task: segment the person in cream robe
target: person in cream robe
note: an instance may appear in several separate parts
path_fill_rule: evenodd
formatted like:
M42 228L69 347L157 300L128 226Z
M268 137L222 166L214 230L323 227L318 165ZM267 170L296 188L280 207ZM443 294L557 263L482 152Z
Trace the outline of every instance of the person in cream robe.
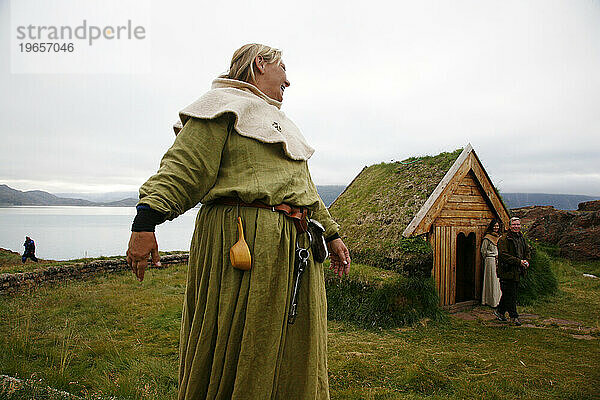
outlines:
M502 233L501 222L495 219L491 221L482 241L481 250L482 261L484 259L484 276L481 303L484 305L488 305L494 308L498 305L501 296L500 283L499 279L497 275L498 251L497 243Z

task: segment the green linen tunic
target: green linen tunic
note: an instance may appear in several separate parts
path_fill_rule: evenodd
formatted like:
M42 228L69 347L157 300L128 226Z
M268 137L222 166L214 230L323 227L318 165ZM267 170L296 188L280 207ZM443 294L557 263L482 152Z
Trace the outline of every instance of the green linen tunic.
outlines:
M292 160L286 156L280 143L269 144L242 136L235 131L233 114L226 114L210 120L190 118L162 159L158 172L140 187L140 204L146 204L163 213L171 220L201 202L202 206L198 212L190 251L186 290L183 306L180 342L179 399L328 399L326 299L322 264L314 262L311 255L300 289L297 320L292 326L286 322L293 288L296 229L292 221L281 213L265 209L209 204L218 197L238 197L245 202L261 201L269 205L285 203L297 206L307 206L326 229L326 237L338 232L339 227L333 220L318 194L305 161ZM245 272L231 267L228 251L238 239L236 220L238 215L242 217L245 238L252 256L252 269ZM299 241L306 244L305 234Z

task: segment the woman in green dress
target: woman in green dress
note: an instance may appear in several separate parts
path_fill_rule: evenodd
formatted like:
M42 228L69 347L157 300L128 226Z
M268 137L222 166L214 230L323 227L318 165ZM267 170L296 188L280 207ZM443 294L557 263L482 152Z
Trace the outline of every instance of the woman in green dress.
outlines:
M287 323L295 276L296 241L301 247L308 247L307 234L299 234L292 219L271 207L285 204L291 207L306 208L313 218L323 225L332 268L338 275L348 274L351 260L347 249L338 234L339 227L332 218L319 196L310 175L307 161L314 152L295 125L280 109L285 89L290 86L279 50L259 44L248 44L234 52L228 73L216 79L210 91L180 112L180 121L175 127L177 138L162 158L158 172L142 184L126 260L139 280L143 279L149 254L153 263L160 263L154 227L165 220L171 220L201 202L190 249L186 291L183 304L180 342L179 399L328 399L326 301L322 263L316 262L311 255L299 289L297 318L293 324ZM251 269L247 271L233 268L229 254L230 249L238 240L238 217L242 219L244 236L252 258Z

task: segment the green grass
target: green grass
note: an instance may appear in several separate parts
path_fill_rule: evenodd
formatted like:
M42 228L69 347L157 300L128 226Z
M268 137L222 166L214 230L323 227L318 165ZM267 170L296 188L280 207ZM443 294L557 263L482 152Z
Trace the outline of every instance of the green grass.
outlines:
M509 327L488 326L480 322L466 322L452 318L448 324L428 324L412 329L395 329L378 332L368 332L345 323L329 323L330 336L329 347L330 383L334 399L364 399L368 398L391 399L399 398L416 399L503 399L526 398L533 399L598 398L600 378L597 367L599 361L597 341L581 341L566 336L555 330L531 329L516 329Z
M521 305L527 305L533 303L535 300L555 294L558 286L557 280L552 268L552 259L544 248L530 243L532 255L529 267L525 276L521 278L520 286L518 294L518 303Z
M438 321L424 319L411 326L380 329L363 329L360 324L346 321L329 321L328 364L332 399L568 399L600 399L600 334L591 333L592 340L575 339L571 332L556 326L541 328L517 328L478 320L464 321L452 316ZM177 383L177 349L182 298L185 284L185 265L177 265L164 269L148 271L145 281L139 284L130 273L117 273L92 279L39 288L34 292L0 297L0 373L25 378L41 379L44 384L79 395L112 395L122 399L175 399ZM600 281L583 277L582 271L598 271L598 264L580 264L552 258L550 266L558 279L559 289L555 297L537 299L519 311L550 317L578 320L588 327L598 328L600 311ZM355 266L356 280L382 287L397 277L391 272Z
M600 276L600 261L581 262L555 258L551 260L550 264L558 282L558 289L554 296L548 297L541 301L537 301L533 305L524 307L523 311L539 314L545 317L552 317L579 321L591 327L600 328L600 278L592 278L584 277L583 273Z
M12 376L27 377L34 373L53 387L79 394L99 392L132 399L169 398L176 390L177 351L181 301L185 288L185 265L179 265L159 271L151 270L143 283L139 283L128 273L105 275L92 280L50 287L39 288L36 292L1 298L0 316L5 323L0 327L1 337L0 371Z
M600 277L600 260L592 260L590 261L571 261L570 263L577 272L591 274Z
M436 292L434 283L431 278L409 277L391 271L354 263L352 273L348 278L340 279L328 269L325 278L327 291L328 311L328 319L352 321L364 328L382 328L395 327L412 324L424 318L438 320L442 319L444 315L438 306L439 298Z

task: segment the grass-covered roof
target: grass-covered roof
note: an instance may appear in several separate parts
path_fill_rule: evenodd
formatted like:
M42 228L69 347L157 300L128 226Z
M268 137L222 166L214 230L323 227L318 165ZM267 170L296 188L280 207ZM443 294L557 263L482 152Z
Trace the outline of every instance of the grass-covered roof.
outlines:
M403 264L409 253L427 254L427 245L421 238L405 239L401 234L461 153L462 149L451 152L444 152L434 156L412 157L402 161L377 164L365 167L330 207L331 214L341 226L341 231L346 243L356 259L369 264L387 267L380 264Z

